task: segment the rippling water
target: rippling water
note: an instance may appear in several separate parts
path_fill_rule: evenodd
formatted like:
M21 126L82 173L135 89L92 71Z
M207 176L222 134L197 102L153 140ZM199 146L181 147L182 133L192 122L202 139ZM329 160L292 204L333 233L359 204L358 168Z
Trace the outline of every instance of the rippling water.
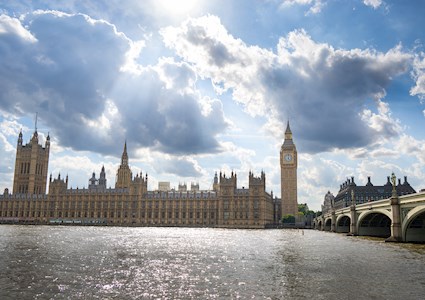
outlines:
M323 232L306 230L231 230L227 229L87 227L21 226L1 225L0 230L0 299L252 299L423 299L425 292L425 246L388 244L378 240L370 240Z

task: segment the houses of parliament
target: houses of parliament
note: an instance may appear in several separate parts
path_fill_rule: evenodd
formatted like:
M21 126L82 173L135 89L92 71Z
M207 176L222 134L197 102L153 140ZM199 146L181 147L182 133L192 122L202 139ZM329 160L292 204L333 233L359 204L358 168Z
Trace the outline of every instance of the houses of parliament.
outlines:
M48 192L46 192L50 146L50 135L47 136L44 147L39 142L38 133L36 128L29 143L24 145L22 131L18 136L12 193L6 188L0 198L0 224L39 224L141 226L168 226L246 228L263 228L279 224L282 215L297 213L297 153L288 122L280 152L281 182L281 200L266 191L266 179L264 171L258 177L249 171L249 188L237 188L237 175L233 172L227 176L223 173L215 174L212 190L200 190L198 185L192 185L190 191L185 184L179 185L177 190L169 189L148 190L148 175L140 173L133 176L129 164L126 142L121 157L121 163L117 171L115 188L108 187L104 167L102 167L98 178L93 174L89 181L88 188L68 188L68 176L61 178L60 174L55 178L50 175L48 185Z

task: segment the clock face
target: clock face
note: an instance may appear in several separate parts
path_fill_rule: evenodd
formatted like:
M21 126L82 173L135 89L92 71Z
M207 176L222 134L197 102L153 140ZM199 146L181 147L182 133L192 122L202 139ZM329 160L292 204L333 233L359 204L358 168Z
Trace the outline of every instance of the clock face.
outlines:
M284 158L285 158L285 160L289 162L290 161L292 160L292 155L290 154L286 154Z

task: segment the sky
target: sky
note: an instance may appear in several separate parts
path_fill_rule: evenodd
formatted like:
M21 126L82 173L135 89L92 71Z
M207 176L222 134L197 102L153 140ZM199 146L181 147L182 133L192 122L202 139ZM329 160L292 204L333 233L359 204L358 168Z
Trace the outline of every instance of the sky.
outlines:
M364 185L369 175L374 185L383 185L392 171L400 178L406 177L416 191L425 188L425 20L425 2L419 0L405 1L373 0L150 0L56 1L40 0L0 1L0 190L12 187L17 138L21 129L26 143L34 133L36 113L38 133L43 144L48 133L51 138L49 175L69 175L69 187L86 187L93 171L98 178L102 165L106 168L107 185L113 187L125 140L128 148L129 162L133 173L148 173L150 190L157 189L159 181L169 181L174 188L180 183L198 182L201 189L211 189L215 172L237 173L239 188L248 187L248 175L251 170L258 177L263 170L266 174L266 190L280 197L279 153L288 119L298 151L298 203L307 203L311 210L319 210L327 191L337 194L341 183L354 176L356 184Z

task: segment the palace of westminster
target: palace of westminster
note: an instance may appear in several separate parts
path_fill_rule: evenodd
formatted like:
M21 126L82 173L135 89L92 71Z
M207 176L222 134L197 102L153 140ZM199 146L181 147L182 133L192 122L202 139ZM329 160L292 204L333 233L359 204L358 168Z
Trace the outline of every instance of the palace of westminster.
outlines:
M263 228L278 223L282 215L296 215L298 211L297 198L297 153L288 122L283 143L280 152L281 182L281 200L266 191L266 181L264 172L258 177L249 171L249 188L237 188L237 173L215 175L212 190L200 190L198 185L192 185L190 191L185 184L179 186L177 190L165 189L160 188L154 191L148 190L148 176L141 173L133 176L128 163L127 147L125 142L120 165L116 174L115 188L108 188L103 166L98 179L93 175L89 180L88 189L68 188L68 177L63 178L59 175L55 179L50 175L47 194L47 185L50 144L50 137L47 136L44 147L40 145L37 130L35 130L30 142L24 145L21 131L18 138L12 193L6 188L0 198L0 223L17 224L70 224L93 225L144 226L185 226L204 227Z

